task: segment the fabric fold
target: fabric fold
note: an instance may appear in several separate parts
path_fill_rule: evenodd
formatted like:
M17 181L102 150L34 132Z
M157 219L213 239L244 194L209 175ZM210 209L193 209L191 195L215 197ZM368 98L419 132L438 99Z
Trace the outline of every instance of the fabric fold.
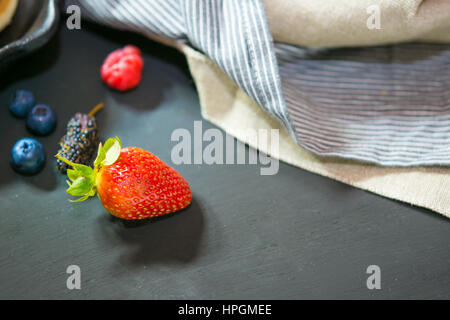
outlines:
M446 0L347 0L343 1L329 0L263 0L266 10L268 21L274 41L307 47L326 48L364 46L370 46L414 41L450 43L450 1ZM366 22L376 15L380 18L380 29L369 29Z

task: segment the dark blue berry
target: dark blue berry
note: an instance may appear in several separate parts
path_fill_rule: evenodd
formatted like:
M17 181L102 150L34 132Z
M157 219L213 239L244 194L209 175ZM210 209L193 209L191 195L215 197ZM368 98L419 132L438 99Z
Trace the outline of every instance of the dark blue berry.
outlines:
M33 93L27 90L16 90L11 97L10 102L9 109L12 114L17 117L21 118L25 118L28 114L34 105L35 101Z
M56 116L54 112L49 105L42 104L38 104L34 106L28 115L26 122L26 126L29 131L34 134L44 136L42 135L47 135L51 133L55 129L56 125Z
M35 139L31 138L22 138L16 142L11 151L10 158L11 165L16 172L27 175L32 175L37 173L43 169L45 162L45 152L43 147L41 143Z

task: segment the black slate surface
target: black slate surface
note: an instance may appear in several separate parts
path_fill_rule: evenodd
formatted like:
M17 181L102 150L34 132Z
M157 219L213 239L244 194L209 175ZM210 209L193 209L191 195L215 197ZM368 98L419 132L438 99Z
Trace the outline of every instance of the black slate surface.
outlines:
M105 101L108 107L97 116L103 138L118 135L125 144L146 148L170 164L171 134L175 128L193 129L193 120L201 120L198 97L183 56L171 49L134 35L83 24L81 31L69 31L63 25L57 36L45 47L5 72L0 79L1 129L0 162L0 299L28 298L73 299L103 298L136 299L261 299L336 298L375 299L450 298L450 225L448 220L434 213L380 197L282 163L276 176L259 176L259 165L184 165L176 167L190 182L194 196L193 204L185 211L152 223L126 223L109 216L96 198L78 205L67 202L65 178L55 171L52 156L69 117L78 111L87 111L100 101ZM59 124L54 135L40 139L46 147L49 160L43 173L33 177L22 177L12 172L8 163L9 151L15 140L28 134L23 121L11 117L7 109L9 96L16 87L34 90L38 102L48 103L57 109ZM135 90L124 94L110 91L99 79L98 70L105 56L111 51L127 43L137 44L144 51L145 67L142 85ZM66 269L70 264L81 267L81 290L68 290ZM368 290L366 269L370 264L381 267L381 290ZM204 129L214 126L203 120Z

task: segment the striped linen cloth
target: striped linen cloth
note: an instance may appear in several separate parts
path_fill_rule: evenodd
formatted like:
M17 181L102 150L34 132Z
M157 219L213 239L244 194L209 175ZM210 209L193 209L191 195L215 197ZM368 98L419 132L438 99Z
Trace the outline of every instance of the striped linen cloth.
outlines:
M285 126L300 146L318 155L353 159L387 166L450 165L450 44L421 44L415 43L362 48L328 49L310 49L273 42L261 0L92 0L68 0L65 4L76 4L82 8L82 15L93 21L116 28L133 31L149 36L153 35L185 43L207 55L243 90L263 109Z

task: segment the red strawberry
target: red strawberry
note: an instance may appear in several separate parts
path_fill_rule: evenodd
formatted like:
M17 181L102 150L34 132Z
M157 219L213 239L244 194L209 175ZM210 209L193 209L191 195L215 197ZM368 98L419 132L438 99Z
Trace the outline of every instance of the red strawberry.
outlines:
M143 61L140 50L136 46L129 45L121 49L116 50L109 54L105 60L101 68L101 77L111 88L123 91L136 87L140 82L142 77Z
M191 203L192 195L188 183L177 171L170 167L148 151L134 147L122 148L119 138L112 138L107 140L104 146L100 145L98 155L93 169L87 166L73 163L57 155L56 157L75 168L67 170L67 174L70 180L67 192L72 195L81 197L77 201L82 201L97 193L104 207L113 215L123 219L133 220L149 218L163 215L183 209Z

